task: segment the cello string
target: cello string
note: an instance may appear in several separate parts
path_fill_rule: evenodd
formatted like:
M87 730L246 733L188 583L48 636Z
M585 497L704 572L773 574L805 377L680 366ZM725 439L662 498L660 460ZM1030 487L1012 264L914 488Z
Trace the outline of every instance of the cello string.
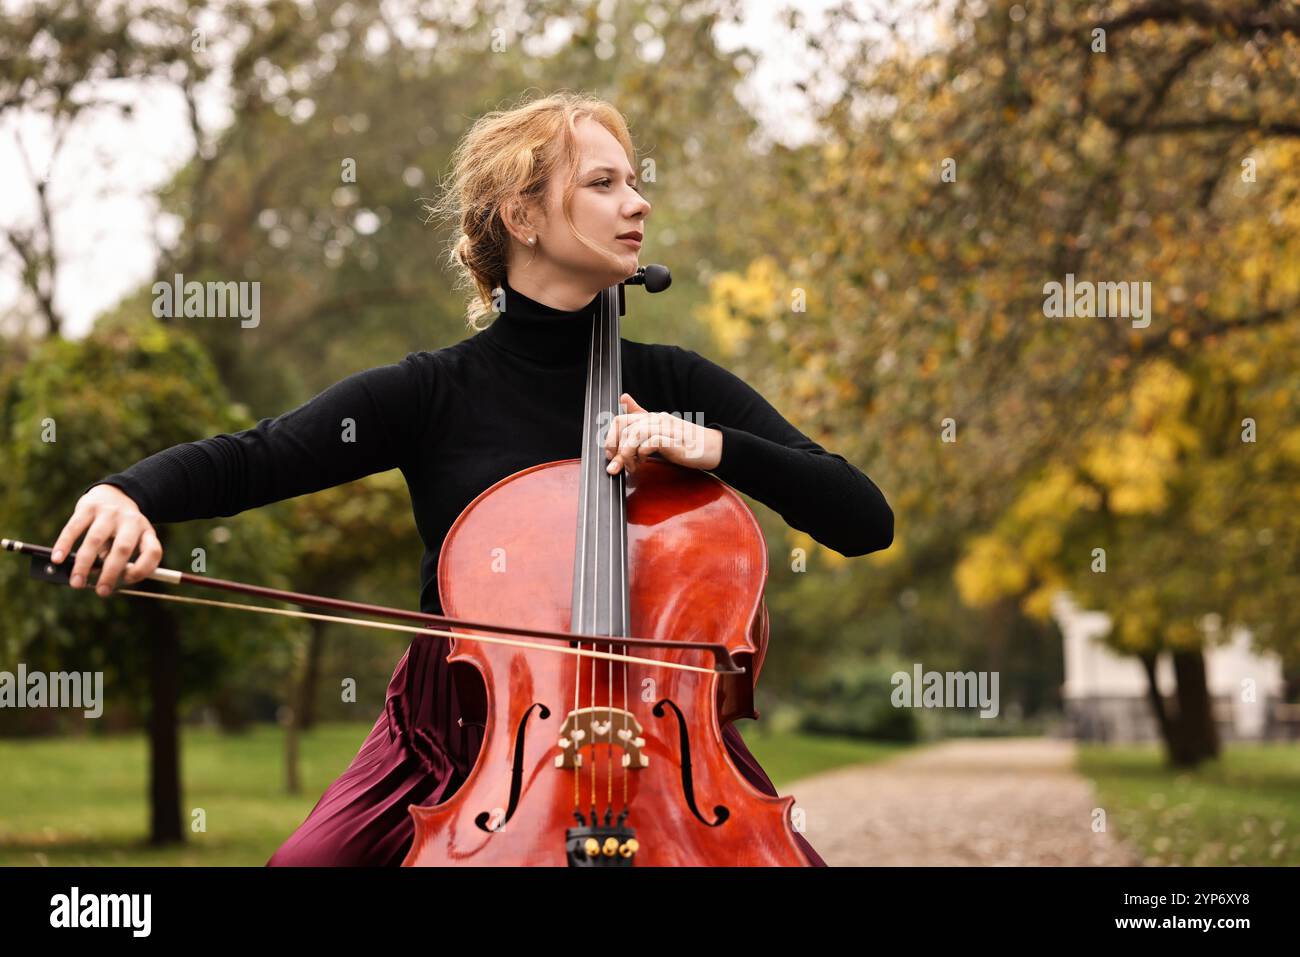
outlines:
M619 559L621 566L621 597L623 608L622 633L625 637L630 628L630 615L628 605L628 595L630 587L628 564L626 500L626 486L623 470L620 470L617 494L619 509L618 527L620 535ZM628 687L629 668L625 662L621 667L624 742L625 748L630 741ZM617 389L622 392L621 363L621 335L615 334L615 361ZM622 802L624 814L627 810L630 765L630 761L622 764ZM626 654L627 644L618 647Z
M621 632L623 626L621 622L615 628L614 609L614 590L617 585L621 589L622 581L616 583L615 569L616 549L613 540L617 533L620 514L614 505L626 473L625 466L614 476L605 475L611 479L607 484L611 498L610 505L609 617L611 637ZM609 359L610 371L608 387L610 391L610 407L616 411L624 411L619 403L620 382L617 361L619 348L617 292L608 299L608 317L607 348L610 353ZM606 722L607 746L607 811L612 808L614 767L613 726L613 661L608 664L606 691L608 705Z
M592 446L593 415L596 402L593 393L593 379L597 338L597 324L593 316L589 343L587 376L584 405L582 449L580 455L580 517L578 535L580 553L574 564L574 574L578 576L577 595L575 603L580 633L587 633L589 629L585 592L589 559L588 546L589 524L589 498L592 467L594 456ZM574 716L581 711L580 694L583 681L582 662L580 658L575 661L574 682ZM574 810L580 814L581 806L581 769L575 760L574 775ZM581 749L575 738L574 749L575 759L579 756Z
M597 322L599 323L597 377L592 389L602 410L609 408L602 387L605 383L606 375L604 366L607 332L605 325L608 313L609 292L607 288L602 294ZM598 617L600 594L599 572L601 568L600 553L602 537L600 533L601 519L602 485L595 486L596 516L594 535L595 544L592 565L596 574L592 598L593 610L593 621L592 634L596 633L599 623ZM595 820L597 788L595 738L594 730L598 715L596 685L596 670L594 665L591 670L591 726L593 730L591 742L591 806L594 826ZM593 449L593 475L603 461L603 455L597 455ZM609 474L601 469L606 478Z

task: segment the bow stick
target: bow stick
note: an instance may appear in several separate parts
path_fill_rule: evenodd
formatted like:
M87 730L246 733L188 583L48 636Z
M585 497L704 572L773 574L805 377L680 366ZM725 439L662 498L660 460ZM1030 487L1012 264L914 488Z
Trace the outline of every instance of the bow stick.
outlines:
M158 567L148 578L168 584L186 584L289 602L295 604L336 609L362 614L427 623L421 628L359 618L326 615L129 589L118 589L120 593L140 597L238 609L267 614L337 622L359 626L515 646L572 655L706 673L742 674L746 671L735 663L725 645L720 643L584 634L471 621L464 619L304 593L293 592ZM5 538L0 540L3 549L31 556L30 574L35 579L68 585L76 553L69 554L60 565L52 562L50 548ZM631 655L567 647L570 642L700 651L713 654L713 669ZM565 647L450 631L430 625L465 628L567 643ZM103 566L97 557L91 570Z

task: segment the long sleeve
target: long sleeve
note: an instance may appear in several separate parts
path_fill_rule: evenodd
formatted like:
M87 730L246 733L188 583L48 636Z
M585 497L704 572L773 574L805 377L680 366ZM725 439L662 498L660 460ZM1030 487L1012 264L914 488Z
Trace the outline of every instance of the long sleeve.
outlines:
M776 511L792 527L807 533L820 543L850 558L887 548L893 541L894 515L881 490L865 474L841 456L828 451L799 431L754 389L737 376L693 351L678 348L678 358L684 365L689 408L706 416L705 427L719 429L723 435L721 461L711 474Z
M418 442L420 425L428 421L429 366L421 359L429 354L410 353L398 363L368 369L341 380L302 405L275 418L265 418L249 429L171 446L91 485L112 484L131 497L151 522L173 522L232 515L273 502L328 488L401 465Z

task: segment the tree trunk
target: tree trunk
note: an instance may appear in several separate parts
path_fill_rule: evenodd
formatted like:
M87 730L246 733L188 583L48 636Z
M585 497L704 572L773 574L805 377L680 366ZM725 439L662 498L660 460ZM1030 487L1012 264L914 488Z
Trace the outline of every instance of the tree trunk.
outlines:
M1217 758L1220 752L1219 736L1215 723L1211 697L1209 693L1204 654L1202 648L1173 652L1173 660L1176 677L1181 730L1184 740L1184 747L1193 764Z
M182 826L178 714L180 679L180 641L175 619L167 609L146 601L144 610L150 623L150 712L148 721L150 752L149 790L151 815L150 844L157 845L181 843L185 840Z
M1208 689L1203 651L1197 650L1173 652L1176 684L1175 709L1171 712L1160 694L1156 678L1156 653L1139 655L1148 679L1148 696L1165 746L1168 763L1174 767L1193 768L1205 760L1218 757L1219 746Z
M318 635L318 627L321 623L313 621L308 646L305 650L298 642L294 643L285 704L280 709L281 722L285 735L285 749L284 756L286 793L297 794L301 791L300 771L299 767L300 735L304 713L303 698L307 694L308 674L311 668L311 644Z
M325 630L327 623L319 620L310 620L311 627L307 650L306 662L299 691L296 712L301 716L297 726L304 731L312 729L316 722L316 704L324 646Z
M299 728L298 711L293 705L286 705L284 709L285 747L285 769L286 777L285 781L286 793L298 795L301 791L301 786L299 770Z
M1158 652L1151 652L1138 655L1147 678L1148 699L1156 719L1158 729L1162 740L1166 746L1167 753L1172 756L1175 749L1176 732L1173 726L1174 720L1167 711L1157 680L1157 670Z

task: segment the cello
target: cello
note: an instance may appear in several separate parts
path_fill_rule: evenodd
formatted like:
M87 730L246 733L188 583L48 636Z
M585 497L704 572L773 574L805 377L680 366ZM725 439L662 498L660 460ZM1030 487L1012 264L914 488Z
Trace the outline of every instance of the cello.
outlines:
M603 441L622 394L619 327L628 284L659 292L672 282L666 267L651 264L599 294L589 350L581 457L535 465L502 479L471 500L447 532L438 562L438 586L444 613L453 620L486 618L526 629L598 637L569 641L577 656L532 655L513 646L452 639L448 661L475 669L480 678L478 695L454 670L469 720L484 723L481 750L466 780L450 799L433 806L411 805L416 835L402 866L490 865L567 866L807 866L788 815L795 798L764 795L741 776L724 750L722 726L739 717L758 718L752 698L768 641L766 544L753 514L738 494L712 475L650 457L633 474L607 472ZM700 668L700 642L722 643L735 665ZM658 640L631 659L628 634Z

